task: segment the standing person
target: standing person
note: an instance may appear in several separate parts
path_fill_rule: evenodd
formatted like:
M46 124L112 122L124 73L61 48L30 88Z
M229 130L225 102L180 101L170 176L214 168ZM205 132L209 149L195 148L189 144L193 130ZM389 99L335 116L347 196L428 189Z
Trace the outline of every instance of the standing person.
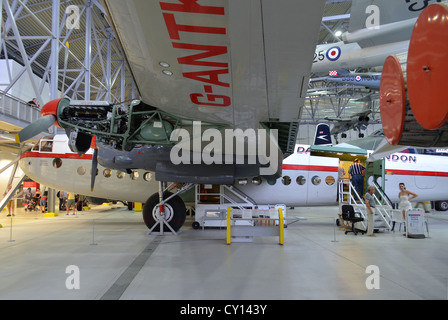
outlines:
M70 192L67 192L67 206L66 204L67 211L66 215L69 215L70 208L73 207L73 215L75 215L76 204L75 199L75 194Z
M373 195L375 191L375 187L373 186L368 186L367 188L367 192L365 195L365 203L367 208L368 220L367 235L371 237L375 237L374 233L373 235L374 223L375 202Z
M8 215L6 216L15 216L14 211L15 207L14 200L14 193L9 201L8 201L7 205L8 211ZM4 193L4 198L11 189L12 187L10 184L8 187L8 191Z
M406 219L405 214L406 210L412 209L412 205L410 201L411 200L419 196L415 193L407 190L404 183L399 183L399 190L400 188L399 197L400 201L398 205L398 209L402 210L403 218L404 219Z
M354 163L350 166L349 171L350 179L352 182L357 192L360 197L363 195L363 189L365 172L366 168L360 163L358 158L354 159Z
M66 200L66 196L64 191L62 190L61 189L58 193L59 203L59 211L63 211L62 210L64 206L64 204Z
M339 181L343 181L345 176L346 172L344 168L340 162L339 164L338 173L338 177Z
M41 198L39 204L41 212L41 213L45 213L46 211L48 196L47 197L48 193L49 192L45 191L43 196Z

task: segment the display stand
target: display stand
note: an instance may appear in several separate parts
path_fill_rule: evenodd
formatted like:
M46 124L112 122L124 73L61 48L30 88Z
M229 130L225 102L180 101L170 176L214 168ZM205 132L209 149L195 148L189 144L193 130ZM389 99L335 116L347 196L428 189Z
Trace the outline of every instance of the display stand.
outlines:
M425 238L424 231L424 213L422 210L418 209L411 209L406 212L406 237L409 238L413 238L420 239Z
M231 245L231 242L251 242L255 236L278 236L280 245L284 245L284 221L283 210L280 206L277 211L273 212L272 210L244 210L244 212L239 212L242 210L233 210L230 208L227 209L227 215L226 219L227 223L227 244ZM236 225L237 221L251 221L251 224L246 226Z

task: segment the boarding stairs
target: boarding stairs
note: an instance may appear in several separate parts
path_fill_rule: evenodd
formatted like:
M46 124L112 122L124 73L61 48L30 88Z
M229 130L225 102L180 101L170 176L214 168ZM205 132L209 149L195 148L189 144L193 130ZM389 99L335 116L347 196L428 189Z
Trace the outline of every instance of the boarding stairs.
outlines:
M368 222L367 209L363 197L359 194L350 181L344 179L339 181L338 188L339 212L342 212L342 205L349 204L353 206L356 212L360 214L364 219L364 221L360 222L357 228L363 230L367 230L367 220ZM392 210L392 206L390 202L380 186L375 183L376 192L374 195L376 212L374 218L374 231L387 231L391 230Z

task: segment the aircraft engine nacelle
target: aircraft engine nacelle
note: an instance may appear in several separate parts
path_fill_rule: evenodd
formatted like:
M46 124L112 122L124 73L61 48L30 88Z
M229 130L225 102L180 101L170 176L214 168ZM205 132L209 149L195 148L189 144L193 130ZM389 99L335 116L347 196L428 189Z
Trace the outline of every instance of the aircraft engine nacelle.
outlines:
M384 133L389 143L395 145L422 147L448 147L448 101L443 94L446 89L446 76L448 69L447 59L446 55L448 51L448 7L444 4L437 3L427 7L420 15L414 28L411 38L407 58L399 55L388 56L383 67L380 90L380 109Z

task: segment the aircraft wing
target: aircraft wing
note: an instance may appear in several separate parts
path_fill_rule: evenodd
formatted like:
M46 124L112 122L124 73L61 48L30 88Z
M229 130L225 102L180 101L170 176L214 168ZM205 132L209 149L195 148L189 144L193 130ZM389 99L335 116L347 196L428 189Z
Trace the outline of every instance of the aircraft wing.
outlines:
M176 116L205 121L230 124L238 128L258 127L260 122L276 121L293 122L299 119L306 94L313 56L326 0L301 1L281 0L222 0L218 1L180 0L159 1L155 0L103 0L128 62L143 102Z
M368 160L371 161L375 161L381 159L394 153L399 152L405 149L409 148L409 146L395 145L393 145L389 144L386 138L382 138L384 139L378 144L373 153L369 156Z

